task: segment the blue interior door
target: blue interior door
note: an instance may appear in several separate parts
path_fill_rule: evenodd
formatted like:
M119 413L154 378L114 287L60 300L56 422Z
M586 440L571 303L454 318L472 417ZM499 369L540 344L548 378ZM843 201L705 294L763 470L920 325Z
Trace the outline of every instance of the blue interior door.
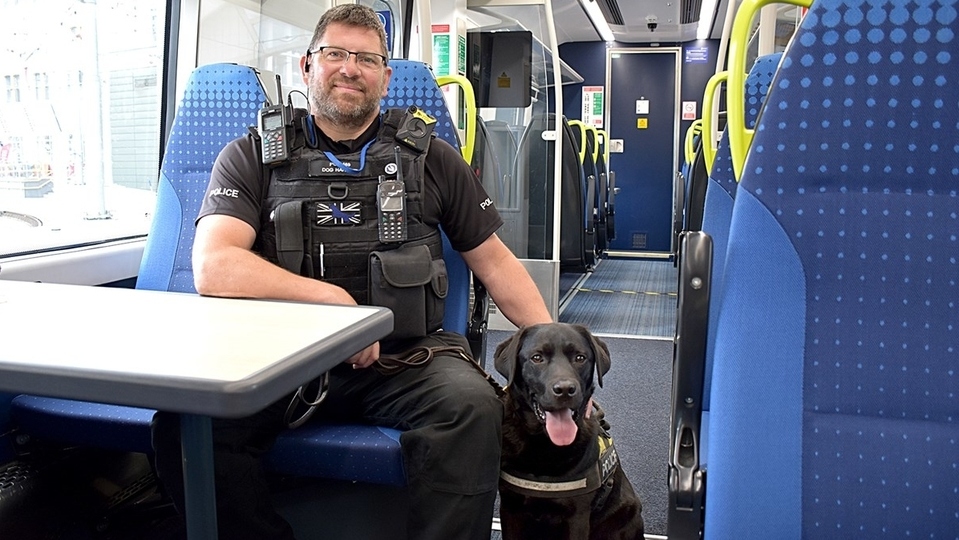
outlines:
M636 50L610 49L609 53L609 106L608 131L613 142L620 138L623 143L622 153L611 153L610 168L616 173L616 186L620 188L615 200L615 238L610 244L609 251L672 252L673 196L679 111L677 100L677 66L679 51L675 49L650 49Z

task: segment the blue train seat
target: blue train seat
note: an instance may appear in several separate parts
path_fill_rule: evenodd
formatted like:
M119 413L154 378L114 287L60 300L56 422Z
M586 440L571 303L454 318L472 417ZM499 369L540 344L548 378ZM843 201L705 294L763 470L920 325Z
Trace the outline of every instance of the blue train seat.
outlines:
M437 135L458 150L462 145L453 117L447 106L444 95L436 82L436 78L428 64L417 61L402 59L391 59L389 64L393 71L387 95L381 102L382 108L404 108L415 105L437 120L434 131Z
M590 145L590 128L580 120L568 120L569 132L572 136L574 148L578 154L578 160L584 182L584 192L585 200L584 204L585 228L584 244L586 267L587 271L595 266L598 238L597 221L598 223L596 199L598 189L596 172Z
M821 0L813 4L784 55L751 144L733 208L716 340L712 382L705 539L892 538L955 538L959 527L959 471L956 447L959 438L957 292L957 198L959 191L959 112L955 90L959 82L959 44L956 2Z
M247 127L256 124L256 113L267 98L257 74L252 68L230 64L214 64L197 68L190 77L178 109L165 152L158 183L156 209L137 280L137 288L194 294L191 254L194 231L193 223L206 189L213 163L221 149L230 141L247 133ZM151 453L150 425L155 411L144 409L27 395L21 395L13 399L11 413L23 433L70 443ZM202 137L197 136L198 128L204 128Z
M702 230L712 237L714 254L711 269L712 296L710 303L709 321L716 321L719 313L719 303L716 296L722 285L725 272L725 256L733 205L739 181L735 176L732 163L728 136L722 136L715 154L712 171L708 179L702 218ZM744 106L746 127L753 128L759 116L771 83L781 61L782 53L775 53L758 57L746 77ZM714 337L707 337L706 361L702 402L703 406L703 427L708 427L710 387ZM715 324L709 325L710 333L714 332Z
M679 276L679 295L677 307L677 326L672 397L670 464L670 498L667 519L667 535L685 538L700 532L705 492L710 418L710 382L715 334L715 326L721 303L718 298L723 282L727 237L737 185L732 166L728 138L722 137L714 157L713 169L708 178L702 215L702 230L685 232L680 239ZM782 54L776 53L757 58L746 79L744 104L747 127L752 127L758 118L772 79L778 67ZM697 159L702 159L702 148Z
M597 185L597 177L594 163L592 157L592 150L589 144L590 136L590 128L580 120L567 120L568 131L572 136L573 148L576 152L578 164L583 181L585 229L584 244L586 266L585 270L592 268L595 264L598 237L597 224L598 220L596 203ZM578 271L575 267L566 269L566 271Z
M231 64L215 64L196 68L188 83L166 148L157 195L157 210L142 261L136 288L194 293L191 257L195 218L207 186L212 165L222 146L247 132L247 127L256 124L256 113L266 98L255 69ZM265 462L271 470L283 474L401 486L406 483L397 430L363 425L338 425L313 422L282 434ZM150 423L155 411L151 410L26 395L20 395L12 401L11 414L22 431L59 441L150 453ZM436 133L460 147L447 111L444 120L445 103L430 72L428 77L409 73L402 68L403 61L393 60L394 76L391 95L409 91L409 95L383 105L405 107L404 99L417 103L438 120ZM470 318L470 273L465 263L444 237L444 251L450 282L444 328L467 335ZM414 90L405 89L404 85L420 85ZM197 126L204 127L199 137Z

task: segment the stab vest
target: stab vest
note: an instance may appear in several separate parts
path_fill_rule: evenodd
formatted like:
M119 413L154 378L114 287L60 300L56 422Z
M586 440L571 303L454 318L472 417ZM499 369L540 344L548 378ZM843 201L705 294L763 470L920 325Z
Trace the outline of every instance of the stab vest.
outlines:
M372 142L363 151L335 156L344 166L359 171L354 173L337 165L324 152L307 145L306 122L295 122L290 161L271 170L261 209L261 226L253 249L267 259L293 272L337 285L348 291L359 304L370 305L370 258L372 253L394 250L402 246L427 245L433 261L442 260L442 245L438 227L423 223L425 159L428 149L428 139L422 152L396 139L396 134L408 114L407 110L389 109L380 118L380 126ZM379 242L377 187L381 175L388 179L396 178L396 166L402 167L406 193L407 240L401 243L383 243ZM396 164L395 150L398 146L401 163ZM297 120L304 113L298 111Z

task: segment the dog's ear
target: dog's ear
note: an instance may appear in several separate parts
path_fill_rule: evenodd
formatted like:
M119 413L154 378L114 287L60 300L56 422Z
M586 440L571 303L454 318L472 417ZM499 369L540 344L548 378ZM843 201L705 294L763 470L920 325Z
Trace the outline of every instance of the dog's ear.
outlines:
M587 339L593 350L595 362L594 363L597 375L597 381L600 387L603 387L602 379L604 374L608 372L611 366L611 359L607 345L601 340L593 335L585 326L579 325L573 325L581 335Z
M512 384L518 364L518 355L523 336L526 331L526 327L520 329L511 336L497 346L494 355L494 365L497 371L507 379L507 386Z

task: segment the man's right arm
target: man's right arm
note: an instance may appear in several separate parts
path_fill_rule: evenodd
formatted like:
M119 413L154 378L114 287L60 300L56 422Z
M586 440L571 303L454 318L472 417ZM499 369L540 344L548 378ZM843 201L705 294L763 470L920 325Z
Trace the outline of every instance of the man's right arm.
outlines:
M258 144L252 136L244 136L229 143L220 153L216 159L197 223L192 255L195 287L200 294L213 296L272 299L324 303L355 304L354 300L341 288L290 273L262 258L252 250L257 234L255 226L259 219L264 191Z
M193 262L195 287L200 294L212 296L275 299L320 303L355 304L353 298L341 288L321 281L296 275L262 258L250 249L256 236L253 228L240 219L220 214L212 214L199 219L193 249Z
M203 295L229 297L275 299L319 303L355 305L355 301L344 289L328 283L294 274L262 258L251 250L255 237L255 231L249 224L237 218L220 214L209 214L198 220L193 249L194 282L197 292ZM347 362L359 367L367 367L379 357L379 344L376 343L350 358Z

